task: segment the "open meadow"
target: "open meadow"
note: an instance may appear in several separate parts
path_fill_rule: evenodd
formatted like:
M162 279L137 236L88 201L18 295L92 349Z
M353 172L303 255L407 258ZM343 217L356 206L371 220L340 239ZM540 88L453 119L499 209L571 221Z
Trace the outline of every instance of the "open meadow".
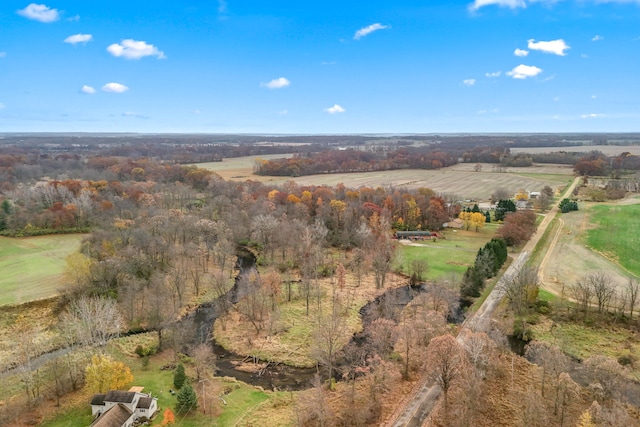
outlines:
M323 185L334 186L342 182L350 188L365 186L375 188L380 186L413 189L424 187L430 188L439 193L455 194L464 199L487 200L496 189L503 188L514 194L520 189L531 191L538 191L546 185L555 188L564 186L571 181L573 172L568 165L536 165L526 168L507 168L505 172L493 172L493 164L482 164L482 171L474 172L475 164L460 164L437 170L408 169L384 171L313 175L298 177L279 177L253 175L253 166L257 156L236 158L226 159L222 162L202 163L195 165L214 171L226 180L253 180L276 185L291 181L301 185ZM280 158L284 155L262 156L262 158Z
M394 269L408 275L411 263L416 258L426 260L428 267L424 278L428 280L457 282L468 268L474 264L478 250L493 238L498 227L497 223L490 223L478 232L472 231L447 229L440 233L446 238L433 241L416 242L407 240L401 240L394 264Z
M67 255L79 251L82 235L77 234L68 235L54 235L24 238L14 238L0 237L0 281L0 305L22 303L55 295L63 284L63 275Z

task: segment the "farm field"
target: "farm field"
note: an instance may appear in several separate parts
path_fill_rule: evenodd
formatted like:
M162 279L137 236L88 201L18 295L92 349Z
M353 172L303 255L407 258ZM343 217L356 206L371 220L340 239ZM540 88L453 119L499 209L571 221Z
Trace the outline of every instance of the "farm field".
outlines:
M497 188L504 188L514 193L521 188L531 191L538 191L547 184L553 188L566 185L572 178L572 168L566 165L537 165L527 168L508 168L506 173L492 172L492 164L483 164L482 171L474 172L475 164L460 164L438 170L397 170L387 171L313 175L298 177L274 177L253 175L253 163L257 156L226 159L222 162L195 164L198 166L212 170L229 180L246 180L250 179L266 183L279 184L292 181L300 185L323 185L334 186L341 182L352 188L357 188L362 186L375 187L381 186L398 187L413 189L423 187L430 188L439 193L455 194L464 199L487 200ZM262 156L262 158L278 158L283 156Z
M77 234L69 235L56 235L25 238L12 238L0 237L0 280L0 305L21 303L33 300L53 296L63 284L63 273L65 266L65 260L68 255L79 250L82 236Z
M616 156L624 152L628 152L634 155L640 155L640 145L622 145L618 146L614 145L585 145L583 146L568 146L546 147L516 147L510 148L511 153L530 153L534 154L541 153L545 153L562 151L569 152L587 152L596 150L600 151L609 156Z
M559 295L564 284L566 293L566 287L591 272L605 272L618 287L625 285L630 274L640 274L640 268L634 256L634 250L638 244L638 227L636 214L640 211L640 199L626 199L617 203L600 204L581 202L579 211L563 214L559 217L561 226L556 244L548 255L548 262L543 273L545 277L545 288ZM550 242L555 236L549 236ZM633 200L637 204L630 204Z

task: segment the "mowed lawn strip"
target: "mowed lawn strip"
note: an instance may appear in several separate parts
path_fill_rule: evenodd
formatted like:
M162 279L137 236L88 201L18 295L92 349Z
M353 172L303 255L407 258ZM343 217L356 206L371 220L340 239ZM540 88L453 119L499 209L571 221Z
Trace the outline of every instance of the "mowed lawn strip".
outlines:
M75 234L68 235L58 235L23 238L14 238L0 237L0 297L0 305L20 303L55 295L63 284L62 277L66 263L66 257L70 254L79 250L83 235Z
M640 276L640 259L637 255L638 247L640 247L640 222L638 218L640 214L640 205L595 205L589 211L592 223L597 225L596 229L587 230L587 242L589 246L598 251L608 258L617 262L623 267L636 276Z

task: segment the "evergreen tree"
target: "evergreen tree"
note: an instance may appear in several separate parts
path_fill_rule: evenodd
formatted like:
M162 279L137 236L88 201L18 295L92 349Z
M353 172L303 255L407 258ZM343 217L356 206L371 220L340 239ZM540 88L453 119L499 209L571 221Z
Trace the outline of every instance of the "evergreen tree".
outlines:
M509 212L516 212L516 207L515 203L511 200L505 200L503 199L498 202L495 209L495 214L494 216L496 221L503 221L505 216Z
M174 380L173 380L175 388L179 389L184 385L186 378L185 369L183 365L179 364L176 368L174 372Z
M488 209L485 213L486 220L485 221L486 223L490 223L491 221L490 211L489 213Z
M187 380L180 390L177 395L177 401L175 409L177 414L185 414L193 410L197 409L197 397L195 392Z

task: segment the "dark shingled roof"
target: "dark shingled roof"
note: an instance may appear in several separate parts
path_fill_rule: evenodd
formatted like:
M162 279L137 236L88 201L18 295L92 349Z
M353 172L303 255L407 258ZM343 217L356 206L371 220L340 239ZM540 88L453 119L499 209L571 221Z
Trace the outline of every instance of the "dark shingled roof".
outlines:
M91 401L91 405L100 405L104 406L105 394L97 394L93 396Z
M120 427L131 417L132 413L127 407L121 404L119 404L112 407L103 414L96 419L89 427Z
M137 407L138 408L140 408L149 409L153 400L152 398L148 397L141 397L138 402Z
M107 392L104 400L110 402L128 403L132 403L135 397L136 393L127 391L112 390Z

